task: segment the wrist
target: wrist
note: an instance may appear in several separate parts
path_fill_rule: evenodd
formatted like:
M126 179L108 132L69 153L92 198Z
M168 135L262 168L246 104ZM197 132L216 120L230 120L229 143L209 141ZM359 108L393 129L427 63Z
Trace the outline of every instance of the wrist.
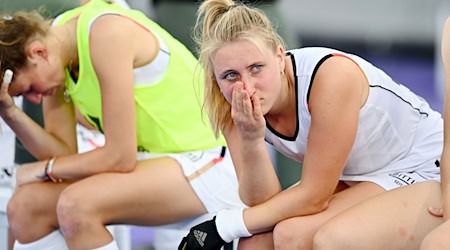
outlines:
M58 178L56 178L53 172L54 165L56 160L56 157L52 157L48 162L45 171L46 169L46 175L53 183L57 183L62 182L62 179Z
M42 181L46 181L50 180L50 179L47 173L48 169L47 171L48 167L48 162L49 161L45 162L44 170L42 174L36 175L36 178Z
M39 179L43 181L51 181L54 183L58 183L63 181L62 179L58 178L56 178L53 172L54 165L56 158L57 157L53 157L47 161L44 169L44 173L42 175L36 176Z
M248 230L244 222L244 212L243 214L244 209L225 210L222 210L217 213L216 218L216 224L217 230L220 236L224 241L228 243L238 238L244 237L248 237L253 236Z
M9 107L4 109L0 109L0 115L5 121L5 122L14 120L15 115L16 117L17 112L23 112L17 106L13 104L13 105Z

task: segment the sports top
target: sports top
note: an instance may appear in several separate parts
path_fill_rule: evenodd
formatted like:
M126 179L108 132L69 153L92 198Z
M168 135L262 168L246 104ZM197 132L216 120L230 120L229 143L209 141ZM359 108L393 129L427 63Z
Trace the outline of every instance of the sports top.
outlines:
M90 28L93 22L100 16L109 14L120 15L133 21L156 36L161 44L159 53L156 59L148 65L135 69L134 97L136 109L136 119L138 151L145 152L178 152L202 150L226 144L223 137L216 139L207 119L207 115L202 112L203 92L200 83L201 76L195 76L198 64L195 58L186 47L179 42L157 24L138 11L124 8L102 0L94 0L81 7L65 12L54 21L54 25L62 25L77 16L77 39L79 63L79 74L78 79L73 79L67 69L66 74L66 89L72 101L87 120L99 130L103 132L103 124L100 85L90 57L89 38ZM116 105L120 105L119 99Z
M332 56L344 56L349 58L357 64L363 72L369 83L370 87L368 99L360 110L357 134L351 151L345 164L341 180L363 180L362 175L373 175L390 173L420 171L435 174L440 172L436 163L442 153L443 135L443 121L441 115L437 112L432 110L427 102L404 86L396 82L383 71L358 56L327 48L312 47L293 50L288 52L293 63L297 104L297 127L294 137L288 137L281 134L268 125L266 131L266 140L282 153L299 162L303 162L306 150L308 134L311 123L311 115L308 108L308 101L315 74L322 63Z

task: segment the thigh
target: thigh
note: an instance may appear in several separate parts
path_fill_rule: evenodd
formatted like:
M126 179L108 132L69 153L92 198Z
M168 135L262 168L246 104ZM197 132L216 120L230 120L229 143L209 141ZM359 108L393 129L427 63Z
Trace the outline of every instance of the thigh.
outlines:
M93 176L80 181L72 185L65 192L67 196L82 200L83 210L88 214L94 216L105 224L114 223L145 225L158 225L172 223L186 218L205 213L205 208L192 189L184 175L179 164L174 159L167 157L157 158L139 161L134 171L129 173L104 173Z
M330 220L320 231L333 238L339 238L338 241L346 246L353 246L349 249L417 249L426 234L443 222L442 218L434 217L428 213L428 206L434 206L439 207L441 200L441 193L440 184L435 181L426 181L385 192L348 209Z
M320 227L333 217L345 210L369 198L377 195L386 191L378 185L370 182L362 182L345 189L339 188L332 198L327 209L319 213L311 215L291 218L280 222L276 226L274 230L274 235L275 245L282 245L286 243L300 247L311 248L314 235Z
M450 249L450 242L449 238L450 230L450 220L447 220L447 221L436 228L427 235L422 242L421 246L421 250L438 249Z

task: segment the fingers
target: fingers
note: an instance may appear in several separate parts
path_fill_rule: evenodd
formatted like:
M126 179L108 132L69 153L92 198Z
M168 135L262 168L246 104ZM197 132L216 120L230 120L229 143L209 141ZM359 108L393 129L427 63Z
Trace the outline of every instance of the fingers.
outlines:
M253 108L253 114L255 119L258 119L262 117L263 115L261 107L260 99L258 95L254 94L251 99Z
M434 216L439 217L443 217L443 209L441 208L431 207L431 205L428 209L429 213Z
M233 91L232 102L232 106L234 110L238 113L243 113L244 111L245 99L247 98L247 94L245 90L244 91L244 86L242 82L237 82L234 87Z
M1 88L1 90L3 93L7 92L9 86L12 80L13 74L12 70L8 69L6 69L3 76L3 80Z
M232 108L233 108L235 112L244 114L246 116L251 116L253 112L253 106L249 93L245 88L245 84L241 82L237 82L234 87L232 99Z

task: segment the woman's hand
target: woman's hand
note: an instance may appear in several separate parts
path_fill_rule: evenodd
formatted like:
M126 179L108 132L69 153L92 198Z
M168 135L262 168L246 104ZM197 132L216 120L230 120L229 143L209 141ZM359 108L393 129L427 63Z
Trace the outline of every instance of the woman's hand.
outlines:
M443 209L441 208L434 207L430 206L428 209L429 213L434 216L439 217L443 217Z
M448 220L449 218L448 208L447 210L444 202L440 207L430 206L428 208L428 212L432 215L436 217L442 217L445 219L443 220Z
M247 87L246 89L243 82L237 82L234 87L232 99L232 106L231 115L234 122L240 134L242 139L252 141L263 139L265 136L265 126L266 128L265 120L261 108L261 104L259 98L256 94L250 94Z
M10 108L15 107L15 104L13 98L9 95L8 90L12 77L12 71L8 70L6 70L4 75L2 78L2 83L0 89L0 116L5 116Z
M29 163L21 165L17 170L16 175L16 184L17 186L21 186L27 184L38 182L47 181L45 171L47 161L37 161L35 162Z

